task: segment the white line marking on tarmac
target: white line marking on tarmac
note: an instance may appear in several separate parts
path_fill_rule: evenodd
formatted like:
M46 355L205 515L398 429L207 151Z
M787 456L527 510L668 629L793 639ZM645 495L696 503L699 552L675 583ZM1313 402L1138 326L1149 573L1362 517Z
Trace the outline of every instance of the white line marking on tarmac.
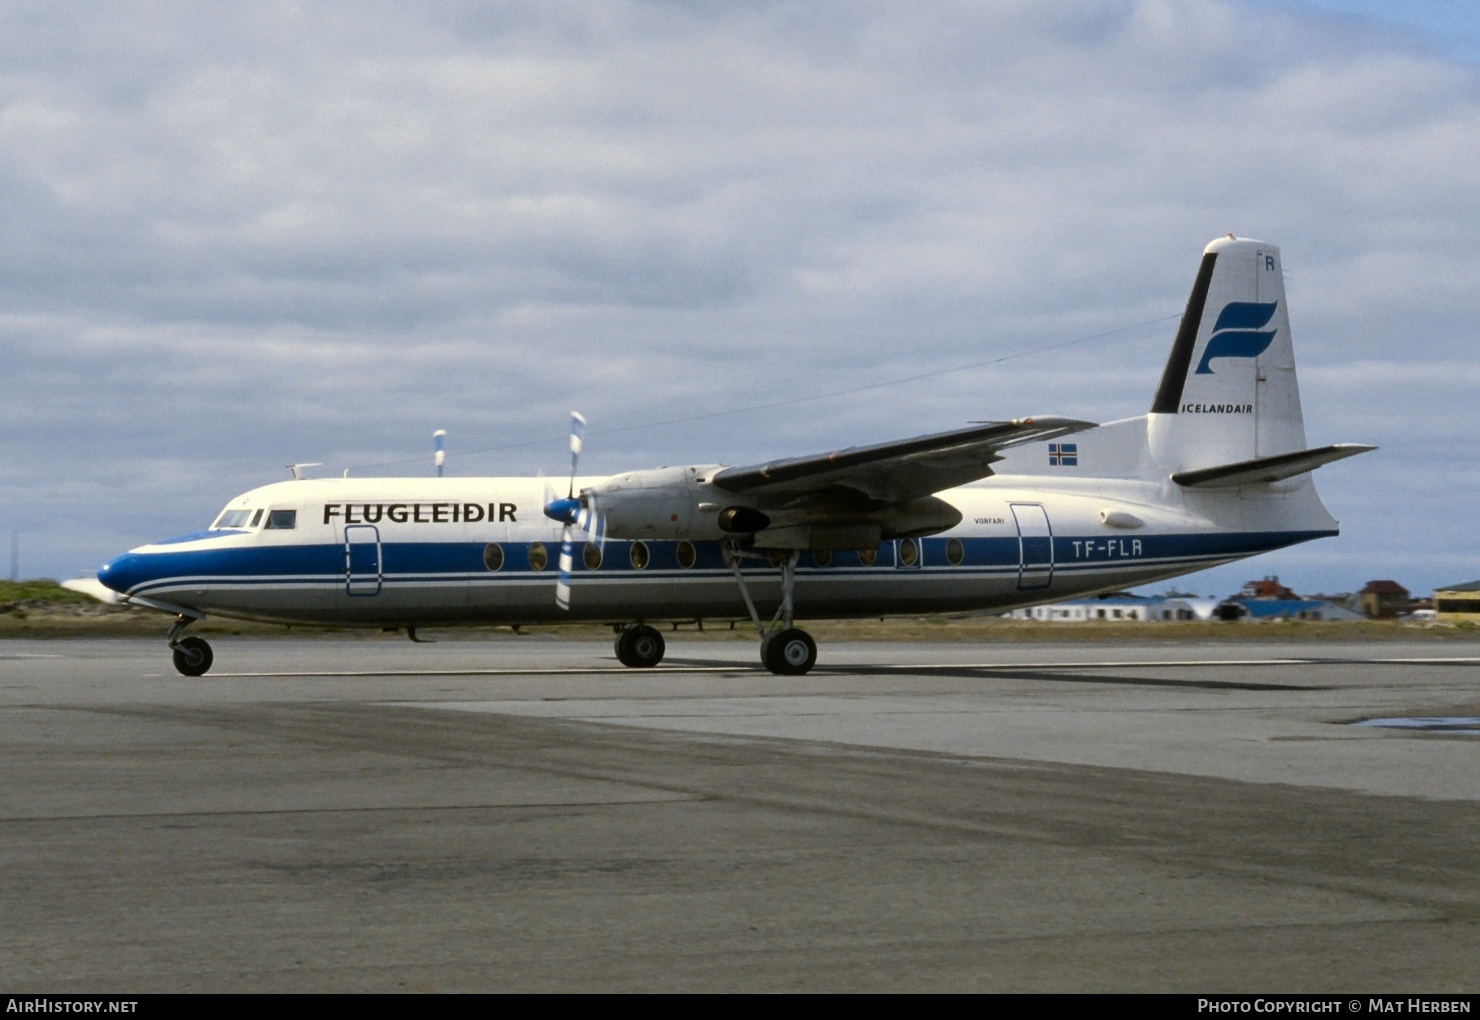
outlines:
M1480 657L1414 657L1368 658L1297 657L1268 659L1158 660L1067 661L1063 662L905 663L857 663L818 666L811 675L833 675L863 669L905 673L971 669L991 671L1061 669L1091 669L1245 667L1307 665L1480 665ZM283 671L265 672L211 673L211 679L242 678L289 678L306 676L341 678L400 676L407 677L585 675L702 674L707 673L762 672L761 667L747 663L710 665L674 665L636 671L622 666L584 666L561 668L525 668L454 670Z

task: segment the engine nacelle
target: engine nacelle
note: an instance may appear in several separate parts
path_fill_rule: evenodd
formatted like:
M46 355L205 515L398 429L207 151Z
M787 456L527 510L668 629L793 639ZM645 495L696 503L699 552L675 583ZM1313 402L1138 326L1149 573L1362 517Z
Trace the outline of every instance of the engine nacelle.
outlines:
M843 506L805 508L773 514L771 527L754 532L755 548L831 550L874 548L881 540L912 538L946 531L960 523L962 515L958 509L938 497L926 496L874 510L858 510Z
M745 534L757 532L770 527L772 522L768 515L754 508L745 506L729 506L719 512L718 523L721 529L732 534Z
M781 508L752 506L735 493L718 490L707 481L719 465L663 468L618 474L582 490L581 498L600 516L606 537L628 540L712 540L754 535L757 548L803 548L834 549L870 547L882 539L916 537L946 531L961 522L962 515L956 508L938 497L928 496L889 506L869 508L830 499Z
M926 496L888 507L881 511L878 518L884 539L897 539L919 537L946 531L960 523L964 516L957 508L944 500L934 496Z
M582 490L582 495L601 518L606 536L618 539L674 539L709 540L731 537L719 521L721 506L734 503L733 494L719 494L704 481L719 465L662 468L624 473L612 476Z

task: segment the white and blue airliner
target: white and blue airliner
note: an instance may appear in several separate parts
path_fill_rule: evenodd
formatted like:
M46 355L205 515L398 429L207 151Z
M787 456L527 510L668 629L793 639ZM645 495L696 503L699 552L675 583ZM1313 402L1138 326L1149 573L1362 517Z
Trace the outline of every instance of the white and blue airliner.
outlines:
M618 660L630 667L655 667L665 654L658 623L750 619L759 634L761 663L776 674L804 674L816 663L816 644L796 620L1010 609L1153 582L1339 532L1312 484L1314 468L1373 448L1355 443L1307 448L1278 247L1230 235L1207 246L1149 414L1102 425L1063 417L1027 417L828 453L739 466L710 464L638 470L603 478L575 476L582 418L574 416L572 476L562 498L537 477L297 479L264 486L234 498L207 529L137 547L102 566L94 593L176 616L167 638L179 672L198 677L213 664L211 646L184 628L210 616L288 623L405 629L433 626L592 620L614 625Z

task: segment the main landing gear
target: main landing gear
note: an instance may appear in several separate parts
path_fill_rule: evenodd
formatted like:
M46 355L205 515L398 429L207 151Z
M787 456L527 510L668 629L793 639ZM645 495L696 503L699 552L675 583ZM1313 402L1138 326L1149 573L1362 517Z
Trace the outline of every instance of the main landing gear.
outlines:
M780 675L804 675L812 669L817 660L817 647L813 638L806 632L793 626L795 572L800 553L795 550L789 551L778 565L782 574L782 599L776 613L768 624L763 625L738 564L742 557L762 558L774 563L774 559L741 548L738 543L730 542L725 545L725 558L733 573L753 622L761 638L760 651L761 662L771 672Z
M762 638L760 649L761 660L768 670L778 675L801 675L807 673L816 663L817 647L814 639L805 631L795 628L785 628Z
M760 639L760 661L770 672L780 675L804 675L812 669L817 659L817 644L808 633L793 626L795 572L800 552L790 550L778 563L775 558L741 548L738 543L730 542L725 545L725 558L733 573ZM769 623L762 622L739 566L742 557L764 559L780 568L782 575L782 602ZM651 626L640 624L619 631L615 640L615 654L624 667L650 668L659 664L664 656L665 644L662 634Z
M208 642L201 638L193 636L180 638L181 631L201 618L180 614L166 636L172 652L173 663L178 672L186 676L199 677L208 672L213 662L213 652Z

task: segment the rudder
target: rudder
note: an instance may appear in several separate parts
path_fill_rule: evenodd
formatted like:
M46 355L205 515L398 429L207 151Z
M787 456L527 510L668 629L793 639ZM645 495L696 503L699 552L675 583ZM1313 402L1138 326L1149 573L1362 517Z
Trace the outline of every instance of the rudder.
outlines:
M1148 433L1153 459L1165 469L1181 471L1305 450L1306 444L1278 246L1254 240L1230 237L1212 241L1207 247L1150 411Z

